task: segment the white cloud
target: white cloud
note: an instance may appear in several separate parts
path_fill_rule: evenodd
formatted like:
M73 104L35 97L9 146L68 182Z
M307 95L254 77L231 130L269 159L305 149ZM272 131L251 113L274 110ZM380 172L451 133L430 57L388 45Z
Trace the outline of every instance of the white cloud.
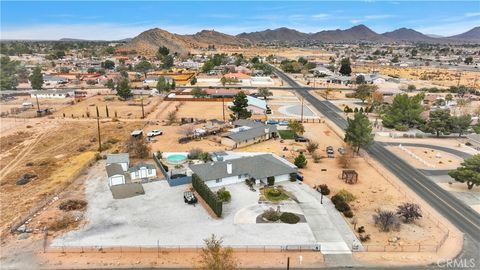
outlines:
M316 20L320 20L327 19L330 15L325 13L321 13L319 14L315 14L311 16L312 18L312 19Z
M466 12L465 17L473 17L480 16L480 12L474 12L472 13L467 13Z
M350 22L354 24L360 23L364 21L363 19L351 19Z
M385 19L394 17L393 15L385 14L379 14L375 15L368 15L364 16L364 18L370 20L381 19Z

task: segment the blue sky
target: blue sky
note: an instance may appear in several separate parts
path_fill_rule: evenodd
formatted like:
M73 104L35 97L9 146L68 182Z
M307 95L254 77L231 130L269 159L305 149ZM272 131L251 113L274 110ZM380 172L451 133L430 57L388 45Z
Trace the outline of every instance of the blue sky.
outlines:
M464 32L476 26L480 26L480 1L371 1L312 1L308 2L296 1L281 2L277 1L213 1L177 2L153 1L145 2L109 1L103 2L83 1L79 2L55 1L51 2L37 1L30 2L22 1L5 1L1 0L1 15L0 38L5 39L43 39L76 38L109 40L133 37L148 29L156 27L180 34L192 34L203 29L211 29L230 34L263 30L268 28L289 27L305 32L314 32L333 29L345 29L362 23L377 32L381 33L403 27L412 28L427 34L452 35Z

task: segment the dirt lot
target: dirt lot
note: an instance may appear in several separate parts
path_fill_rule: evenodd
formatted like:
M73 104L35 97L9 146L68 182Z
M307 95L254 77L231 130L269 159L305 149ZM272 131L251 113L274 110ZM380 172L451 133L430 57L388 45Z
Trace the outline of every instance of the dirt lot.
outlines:
M464 71L460 72L456 70L442 68L420 67L395 67L379 66L375 68L378 68L381 74L396 77L406 78L414 80L418 80L427 81L432 84L440 86L452 86L463 85L471 87L476 83L478 88L478 82L474 79L478 77L480 72L474 71ZM353 66L353 72L367 72L372 68L359 66Z
M97 129L95 121L84 121L76 120L70 121L45 119L30 128L19 129L19 133L9 132L1 136L2 148L0 172L2 177L0 183L2 190L0 201L2 214L0 220L1 231L5 232L14 219L26 213L33 207L50 195L65 187L94 159L95 151L98 147L96 140ZM134 122L106 122L102 124L102 137L104 142L110 139L124 140L132 129L142 125ZM18 178L26 173L36 175L30 182L24 185L15 185ZM120 143L110 148L113 151Z
M455 169L460 166L463 160L457 156L443 151L426 148L418 147L402 147L408 151L401 150L398 146L392 146L388 148L398 156L405 160L414 167L422 169L441 169L439 170ZM411 156L409 152L414 154L415 156ZM420 160L415 158L416 155ZM422 160L426 162L424 164Z
M119 101L115 95L103 95L101 96L93 96L67 107L57 110L54 114L55 117L63 117L64 113L66 118L71 118L73 114L73 118L92 118L96 117L96 111L95 107L98 105L100 117L106 117L106 107L108 105L109 117L114 117L116 113L118 118L131 119L139 119L142 115L142 110L140 98L129 101ZM162 98L158 96L150 97L144 96L144 110L146 116L156 108L160 102Z

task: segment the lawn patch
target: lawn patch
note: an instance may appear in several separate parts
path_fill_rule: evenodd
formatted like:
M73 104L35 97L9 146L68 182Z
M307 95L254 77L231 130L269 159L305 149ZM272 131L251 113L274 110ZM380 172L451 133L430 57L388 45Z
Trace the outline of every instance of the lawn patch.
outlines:
M284 139L294 139L296 134L295 133L294 131L290 130L278 130L278 132L281 138Z

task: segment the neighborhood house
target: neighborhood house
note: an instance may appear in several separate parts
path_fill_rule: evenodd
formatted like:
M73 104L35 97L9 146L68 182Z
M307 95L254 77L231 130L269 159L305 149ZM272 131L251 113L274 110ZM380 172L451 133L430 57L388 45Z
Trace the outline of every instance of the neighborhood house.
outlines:
M246 146L273 138L277 138L277 130L276 126L253 121L241 119L233 122L235 128L230 130L230 131L222 136L221 140L221 144L232 148L232 149Z
M222 186L232 184L243 182L247 179L255 179L256 184L267 183L267 178L273 177L276 183L290 180L291 174L297 174L297 167L284 159L272 154L257 154L259 155L247 156L236 156L232 158L220 158L215 161L202 164L193 164L189 166L193 173L197 175L210 187Z
M149 179L157 177L155 165L141 162L131 167L130 166L129 157L128 153L121 153L119 154L113 154L107 155L106 168L107 173L108 177L108 181L110 186L120 185L129 183L142 182Z

